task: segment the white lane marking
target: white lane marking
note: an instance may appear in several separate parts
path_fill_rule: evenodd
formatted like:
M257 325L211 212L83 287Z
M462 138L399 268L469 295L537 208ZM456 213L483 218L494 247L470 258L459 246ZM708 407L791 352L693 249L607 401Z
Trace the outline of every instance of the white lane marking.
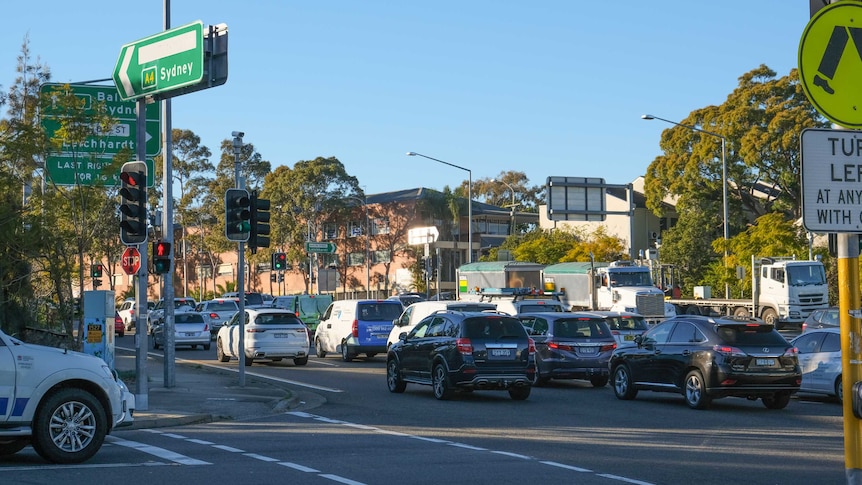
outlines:
M319 470L294 463L286 462L280 462L277 464L294 469L298 471L313 473L319 473Z
M560 463L552 461L538 460L530 456L516 453L489 449L441 439L426 437L387 430L370 426L347 422L305 412L286 412L285 414L332 424L338 424L350 427L374 431L378 433L409 438L482 452L487 452L524 460L535 460L539 463L550 466L583 473L595 473L596 476L638 485L655 485L649 482L633 479L611 474L600 474L589 469ZM340 477L332 475L320 475L320 476L338 481ZM358 482L349 481L344 483L354 484Z
M111 443L140 451L177 463L185 465L210 465L211 463L205 461L194 459L178 453L154 446L148 445L141 443L122 439L114 437L108 437Z
M337 475L327 474L321 474L318 476L325 478L341 483L348 485L365 485L364 483L348 479Z
M88 464L66 465L49 465L27 466L5 467L0 468L0 473L41 470L54 470L83 469L106 468L123 468L133 466L174 466L167 463L157 462L148 462L146 463L125 463L103 464Z
M220 449L225 451L237 453L244 453L244 450L232 447L225 445L214 445L214 448Z
M214 442L198 439L188 439L186 440L192 443L204 445L212 445L216 444Z
M188 438L182 435L171 433L163 433L163 436L179 439L186 439Z
M281 460L279 460L274 458L261 455L254 453L245 453L244 456L267 462L277 462Z

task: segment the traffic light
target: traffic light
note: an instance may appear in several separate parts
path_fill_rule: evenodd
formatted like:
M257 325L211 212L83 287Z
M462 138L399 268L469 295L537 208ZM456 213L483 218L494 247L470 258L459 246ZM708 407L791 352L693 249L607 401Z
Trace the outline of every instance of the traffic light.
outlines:
M420 268L420 272L425 273L427 270L427 259L423 256L419 261Z
M278 253L273 253L272 258L272 262L271 266L273 270L281 271L286 269L286 254L281 252L276 252Z
M160 242L153 242L153 272L156 274L165 274L170 272L171 260L171 243L158 241Z
M91 277L94 278L101 278L103 275L103 266L100 264L92 264L91 267Z
M430 267L431 279L436 279L438 271L439 261L439 259L436 254L435 254L431 256L430 261L431 269Z
M271 271L270 277L270 281L274 283L277 282L277 274L272 272Z
M251 192L251 230L249 238L249 248L252 254L256 253L257 248L269 248L271 239L267 236L271 233L269 224L270 218L270 200L266 199L259 199L256 191Z
M251 227L251 221L250 200L248 191L244 189L228 189L225 195L226 227L225 225L226 236L228 240L238 242L244 242L249 240Z
M147 223L146 210L147 188L147 168L145 162L135 161L123 164L120 175L121 183L120 193L121 197L121 220L120 224L121 230L120 238L124 245L136 245L147 242Z

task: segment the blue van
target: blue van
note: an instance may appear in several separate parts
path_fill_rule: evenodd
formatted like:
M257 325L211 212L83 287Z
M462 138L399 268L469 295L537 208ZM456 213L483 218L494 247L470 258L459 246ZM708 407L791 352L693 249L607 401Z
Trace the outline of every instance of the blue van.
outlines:
M338 300L330 304L323 316L314 337L314 346L318 357L323 358L329 353L341 353L343 361L351 361L359 354L365 354L368 359L379 353L385 354L387 350L387 340L394 321L399 318L403 308L399 300Z

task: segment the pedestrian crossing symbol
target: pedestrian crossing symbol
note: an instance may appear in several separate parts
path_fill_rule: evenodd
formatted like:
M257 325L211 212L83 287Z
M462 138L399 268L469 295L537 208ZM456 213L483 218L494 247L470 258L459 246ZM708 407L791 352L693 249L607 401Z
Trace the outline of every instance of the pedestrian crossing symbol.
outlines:
M798 51L798 64L799 78L806 95L818 112L834 123L846 128L858 129L862 128L862 3L854 2L837 2L820 9L810 20L803 32Z

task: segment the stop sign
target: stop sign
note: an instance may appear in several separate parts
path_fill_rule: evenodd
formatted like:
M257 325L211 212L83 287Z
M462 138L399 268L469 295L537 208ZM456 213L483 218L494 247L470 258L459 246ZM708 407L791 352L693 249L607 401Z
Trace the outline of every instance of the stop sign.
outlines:
M126 274L131 275L135 274L139 271L141 262L140 261L140 253L135 247L127 247L122 254L121 261L122 268Z

